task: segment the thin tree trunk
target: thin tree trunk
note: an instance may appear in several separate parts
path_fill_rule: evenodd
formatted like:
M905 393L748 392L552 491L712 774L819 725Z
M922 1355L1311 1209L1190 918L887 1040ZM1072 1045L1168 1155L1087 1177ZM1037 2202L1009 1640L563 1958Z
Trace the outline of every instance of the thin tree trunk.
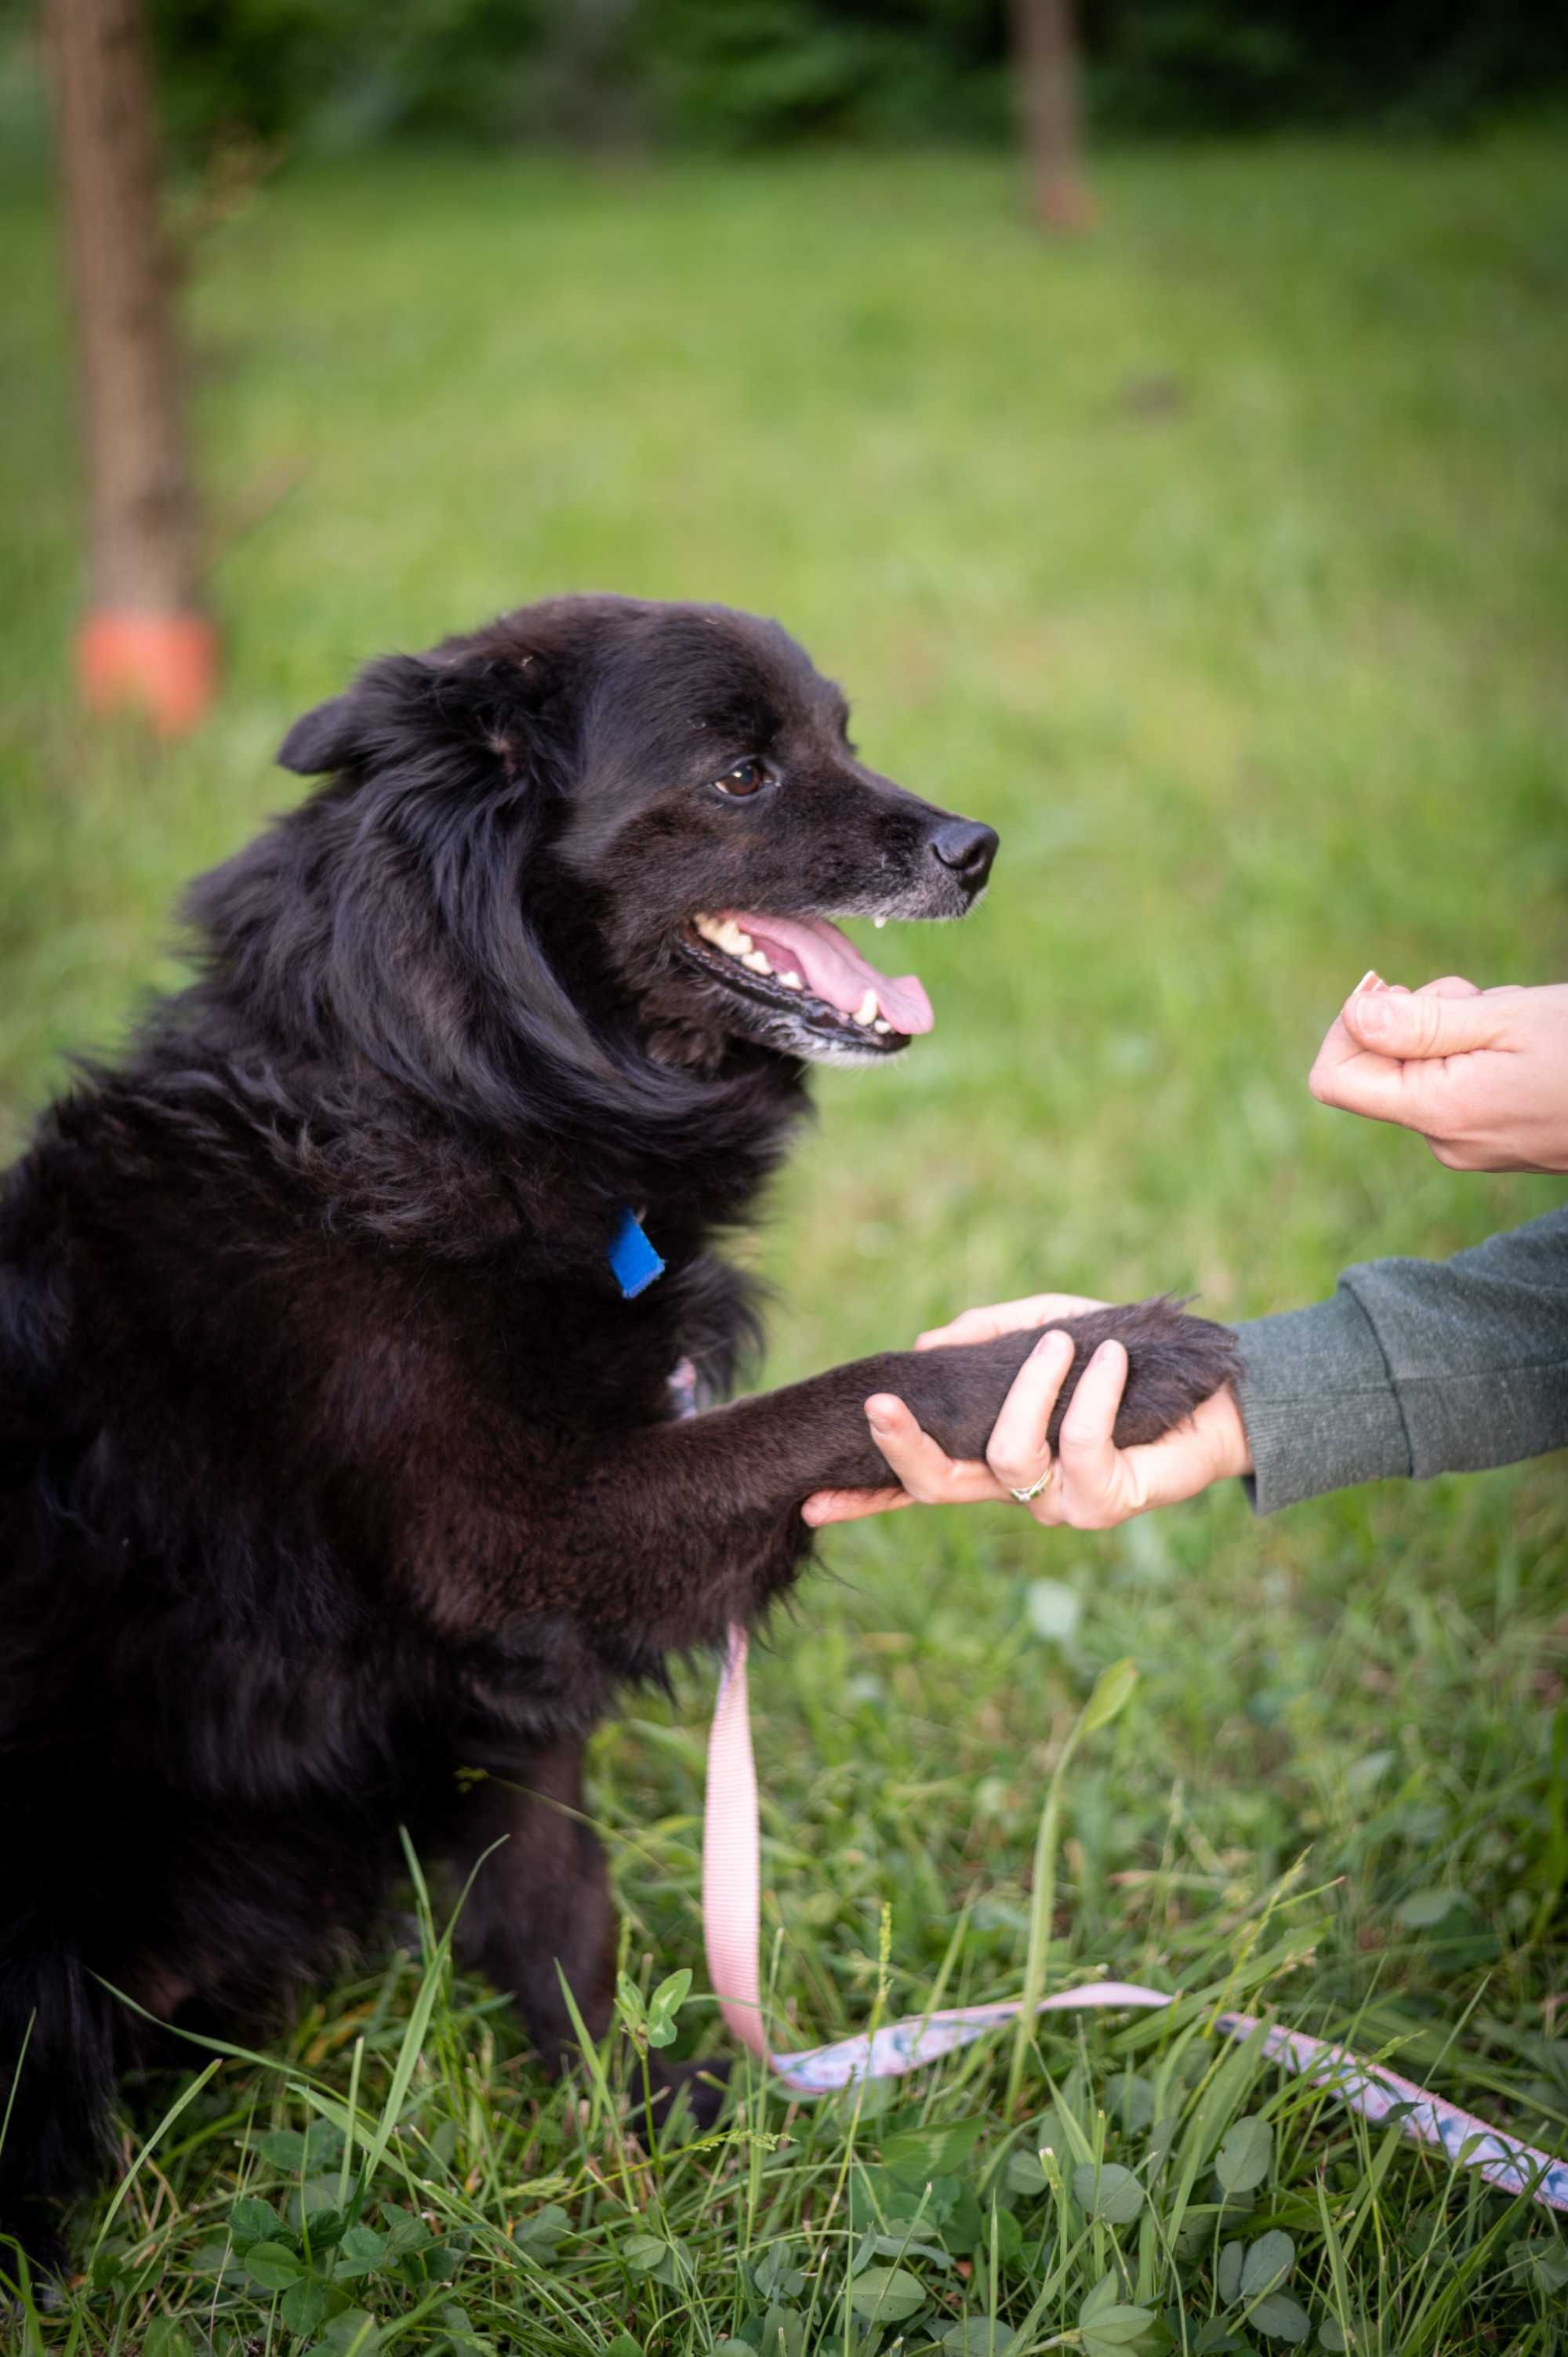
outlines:
M1090 226L1093 208L1082 175L1078 59L1071 0L1012 0L1017 92L1033 213L1044 226L1056 231L1077 231Z
M79 640L83 688L95 703L122 695L139 701L167 728L189 726L211 687L211 632L197 613L197 522L185 448L170 267L159 218L157 144L152 84L141 0L47 0L46 16L74 309L87 481L89 614Z

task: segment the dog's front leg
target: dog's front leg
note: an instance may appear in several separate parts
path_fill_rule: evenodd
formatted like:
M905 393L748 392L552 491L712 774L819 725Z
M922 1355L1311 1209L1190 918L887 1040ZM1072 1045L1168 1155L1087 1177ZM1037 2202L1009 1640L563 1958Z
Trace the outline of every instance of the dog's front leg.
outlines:
M485 1778L469 1785L456 1805L446 1845L461 1870L478 1867L458 1922L457 1942L461 1959L513 1996L545 2070L553 2076L578 2061L578 2036L562 1988L563 1975L589 2037L601 2039L611 2021L618 1937L604 1850L584 1811L581 1740L569 1739L544 1749L526 1748L505 1759L491 1757ZM656 2106L668 2106L678 2089L685 2086L697 2125L711 2126L721 2102L724 2061L671 2062L658 2054L649 2057L649 2087Z
M493 1764L456 1804L449 1846L462 1866L480 1865L457 1924L460 1957L514 1997L547 2070L553 2072L575 2057L578 2040L560 1985L564 1972L590 2037L601 2038L609 2023L614 1989L616 1935L604 1851L584 1812L581 1740L567 1740Z
M817 1488L885 1488L889 1475L866 1426L863 1403L875 1392L902 1396L925 1429L954 1458L981 1457L1008 1387L1039 1335L1025 1330L980 1344L875 1356L687 1420L630 1433L572 1469L573 1479L528 1514L541 1540L521 1579L542 1607L574 1609L589 1627L649 1653L718 1639L727 1620L750 1619L792 1576L811 1544L799 1509ZM1060 1321L1077 1346L1052 1431L1095 1347L1112 1335L1128 1346L1131 1373L1115 1432L1122 1446L1155 1439L1184 1418L1232 1373L1234 1345L1231 1333L1158 1300Z

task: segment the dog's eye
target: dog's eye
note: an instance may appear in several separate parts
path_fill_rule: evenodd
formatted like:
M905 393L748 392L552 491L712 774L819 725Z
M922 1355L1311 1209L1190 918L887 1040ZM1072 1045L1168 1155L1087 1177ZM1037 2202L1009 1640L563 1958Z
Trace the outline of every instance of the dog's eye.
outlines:
M754 759L743 761L714 781L719 791L732 796L743 798L755 793L768 781L768 772L764 763Z

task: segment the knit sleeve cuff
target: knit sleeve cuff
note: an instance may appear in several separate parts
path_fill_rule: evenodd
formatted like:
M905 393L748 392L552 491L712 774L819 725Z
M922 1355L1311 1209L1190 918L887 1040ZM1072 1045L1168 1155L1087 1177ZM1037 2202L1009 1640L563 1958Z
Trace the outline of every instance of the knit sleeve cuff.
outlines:
M1411 1477L1413 1461L1409 1436L1377 1333L1354 1297L1343 1288L1324 1303L1242 1324L1237 1329L1240 1367L1236 1391L1254 1466L1246 1486L1255 1512L1265 1514L1305 1498L1372 1479Z

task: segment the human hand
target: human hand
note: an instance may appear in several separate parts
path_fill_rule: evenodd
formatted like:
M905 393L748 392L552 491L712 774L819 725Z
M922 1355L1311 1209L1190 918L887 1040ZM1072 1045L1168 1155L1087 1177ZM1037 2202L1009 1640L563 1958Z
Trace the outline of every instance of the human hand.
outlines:
M1309 1078L1312 1093L1326 1104L1403 1125L1423 1135L1437 1159L1454 1170L1568 1172L1568 985L1481 989L1460 976L1443 977L1412 992L1385 983L1373 972L1358 985L1324 1039Z
M1190 1498L1217 1480L1251 1470L1251 1456L1234 1394L1229 1386L1201 1404L1189 1421L1152 1444L1118 1450L1112 1437L1127 1375L1127 1352L1119 1341L1105 1342L1089 1362L1062 1421L1054 1459L1047 1437L1051 1414L1074 1354L1069 1338L1056 1330L1044 1336L1015 1378L993 1430L985 1460L953 1460L922 1430L904 1403L886 1394L865 1403L872 1435L901 1486L879 1491L832 1491L815 1493L802 1511L811 1526L857 1519L915 1503L965 1503L1004 1499L1047 1477L1026 1509L1042 1526L1105 1529L1148 1509ZM916 1349L975 1342L1107 1306L1087 1297L1043 1295L966 1312L949 1325L918 1337Z

